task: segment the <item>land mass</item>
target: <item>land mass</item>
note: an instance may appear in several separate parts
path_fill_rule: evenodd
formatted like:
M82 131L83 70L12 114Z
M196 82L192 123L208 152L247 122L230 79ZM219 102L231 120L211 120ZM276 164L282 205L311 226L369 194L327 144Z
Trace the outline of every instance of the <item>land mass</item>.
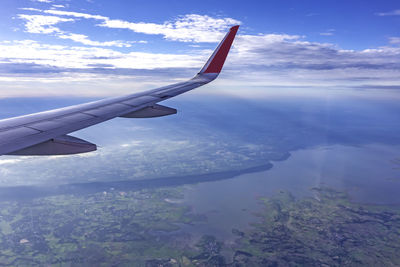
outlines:
M66 266L266 266L316 265L321 266L341 266L345 265L358 266L381 266L400 265L398 254L400 250L400 209L395 207L374 206L357 204L350 201L347 194L327 188L313 188L314 197L295 199L289 192L281 192L271 198L260 198L264 210L254 215L255 219L250 229L232 229L232 233L237 237L236 243L229 244L206 233L198 240L193 240L191 234L180 230L179 224L194 224L207 219L200 214L194 214L189 207L181 203L183 187L175 188L142 189L137 191L123 191L111 188L107 191L85 195L61 195L37 199L27 202L8 201L1 203L0 216L0 264L7 266L49 265Z

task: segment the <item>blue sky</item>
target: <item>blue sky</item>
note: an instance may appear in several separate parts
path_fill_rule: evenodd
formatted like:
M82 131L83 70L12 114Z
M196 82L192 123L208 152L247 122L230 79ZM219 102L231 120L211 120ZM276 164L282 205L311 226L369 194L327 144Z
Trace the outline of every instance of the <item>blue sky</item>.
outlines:
M104 96L126 93L136 90L141 90L188 78L200 68L229 27L235 24L241 25L238 37L220 80L201 93L225 93L241 95L239 88L246 86L253 97L267 92L258 88L270 88L269 92L304 93L323 94L327 90L345 91L354 94L370 90L379 90L391 97L400 86L400 3L393 1L177 1L35 0L4 0L0 12L1 31L0 38L0 97L57 95ZM224 90L215 90L222 85Z

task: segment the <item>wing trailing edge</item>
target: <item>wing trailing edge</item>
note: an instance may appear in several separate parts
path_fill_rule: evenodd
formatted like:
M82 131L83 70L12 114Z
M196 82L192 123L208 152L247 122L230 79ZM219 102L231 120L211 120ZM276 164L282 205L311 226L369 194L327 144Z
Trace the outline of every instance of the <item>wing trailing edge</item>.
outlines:
M7 155L30 156L58 155L67 155L83 153L90 152L97 150L97 146L96 145L81 139L71 136L67 135L63 135L38 144L15 151L7 154Z

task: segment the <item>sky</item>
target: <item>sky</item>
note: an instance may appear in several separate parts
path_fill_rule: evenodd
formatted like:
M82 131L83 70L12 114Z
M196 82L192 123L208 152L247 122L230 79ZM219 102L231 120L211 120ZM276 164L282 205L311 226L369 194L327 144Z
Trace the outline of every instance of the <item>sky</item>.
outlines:
M118 95L152 88L190 78L200 69L229 28L237 24L241 25L233 47L220 78L207 87L196 90L197 94L226 94L249 98L270 97L277 95L316 96L337 94L392 98L399 97L400 81L400 1L250 1L184 1L62 0L2 0L0 14L0 97L26 97L61 96L98 97Z

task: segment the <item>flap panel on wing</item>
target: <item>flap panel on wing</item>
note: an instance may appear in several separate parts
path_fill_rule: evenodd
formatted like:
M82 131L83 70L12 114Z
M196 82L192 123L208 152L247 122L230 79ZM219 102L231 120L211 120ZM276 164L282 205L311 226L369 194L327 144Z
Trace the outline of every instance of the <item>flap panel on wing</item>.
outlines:
M126 100L121 103L129 105L136 107L136 106L140 106L147 103L152 102L156 102L160 100L160 98L154 96L150 96L146 95L146 96L135 97L131 99Z
M72 136L66 135L61 136L26 148L9 153L6 155L24 155L28 156L39 155L65 155L82 153L94 151L97 149L96 145L81 139Z
M94 118L94 116L86 114L80 113L76 113L74 114L66 115L55 118L54 121L61 122L67 124L71 123L75 123L88 120Z
M40 133L40 131L26 127L20 127L16 128L10 129L3 131L1 131L0 134L0 143L4 143L8 141L13 140L31 135L35 134Z
M84 114L94 115L92 116L100 117L113 116L113 114L126 110L128 110L130 107L126 105L118 103L114 104L113 104L100 107L95 109L86 110L85 109Z
M154 105L132 112L128 113L119 117L130 118L145 118L158 117L175 114L178 113L176 109L164 106L158 104L154 104Z

